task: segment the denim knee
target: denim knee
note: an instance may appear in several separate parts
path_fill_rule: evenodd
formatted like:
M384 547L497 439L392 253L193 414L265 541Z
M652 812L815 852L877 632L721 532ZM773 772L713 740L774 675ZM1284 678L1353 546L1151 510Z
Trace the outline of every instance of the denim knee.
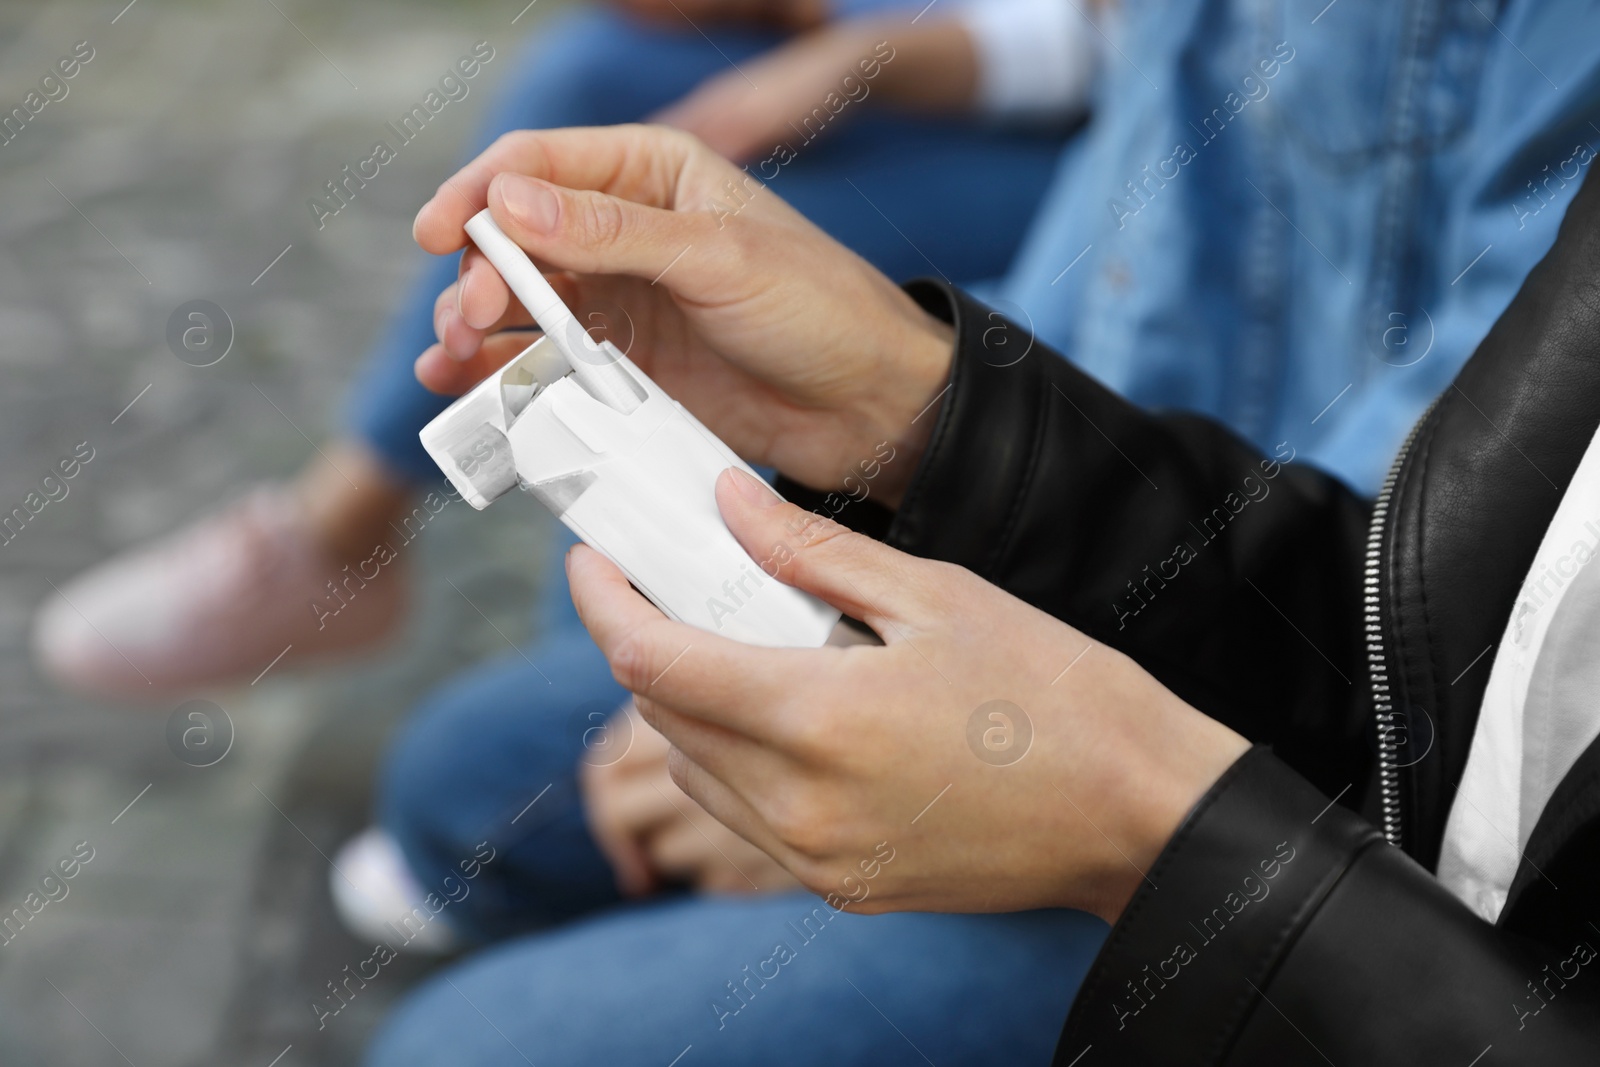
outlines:
M574 686L549 684L520 655L484 665L448 681L423 700L391 746L379 775L378 807L381 824L399 840L413 866L453 865L453 854L488 835L533 782L560 784L561 792L569 791L582 741L561 723L569 704L580 697Z
M470 904L452 912L472 933L494 936L578 914L615 897L614 877L587 830L577 778L579 759L597 731L625 697L593 642L580 630L536 643L526 651L467 671L426 698L394 742L379 775L379 817L424 888L434 888L487 845L497 857L476 882Z

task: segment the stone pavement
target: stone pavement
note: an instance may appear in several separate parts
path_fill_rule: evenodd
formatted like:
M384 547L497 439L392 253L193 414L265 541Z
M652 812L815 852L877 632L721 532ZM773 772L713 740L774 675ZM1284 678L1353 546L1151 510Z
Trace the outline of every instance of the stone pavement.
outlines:
M80 841L93 853L69 885L0 950L0 1065L297 1066L352 1063L372 1025L427 964L403 956L319 1034L309 1005L330 977L371 950L338 930L327 895L328 854L367 821L371 770L386 735L418 693L461 666L529 636L528 604L540 577L509 565L551 529L537 509L522 501L479 515L448 508L417 541L418 604L403 638L380 655L315 673L275 668L253 685L203 695L229 712L237 740L219 764L199 769L177 760L164 738L172 703L139 709L85 701L55 691L27 661L28 616L55 581L237 495L252 481L289 474L336 423L343 388L419 259L409 240L409 217L448 171L518 43L557 0L497 2L312 4L306 0L57 0L0 2L0 112L9 112L81 40L93 56L0 151L0 512L18 504L81 441L95 458L0 554L0 913L17 906ZM306 202L344 165L366 157L374 140L479 39L491 42L499 59L319 232ZM195 298L220 304L237 330L227 358L204 369L177 360L165 339L172 310Z

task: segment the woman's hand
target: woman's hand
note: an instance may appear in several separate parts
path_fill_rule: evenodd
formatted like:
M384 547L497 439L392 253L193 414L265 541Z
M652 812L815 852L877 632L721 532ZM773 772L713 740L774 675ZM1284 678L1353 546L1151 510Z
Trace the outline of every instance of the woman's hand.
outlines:
M796 882L774 861L716 821L672 781L667 766L668 742L639 717L630 704L614 715L607 728L613 735L630 739L623 756L609 763L580 761L580 781L586 821L600 849L610 861L623 894L634 897L644 896L670 881L707 892L752 893L792 888Z
M503 137L443 186L418 215L414 232L423 249L442 255L467 245L464 223L487 204L501 228L539 262L582 322L603 314L610 339L744 458L774 467L816 489L830 488L886 440L913 460L890 471L881 491L893 506L935 419L920 418L942 389L952 355L952 333L868 264L843 248L751 178L686 134L657 126L516 132ZM417 360L418 379L439 392L461 392L504 363L528 343L525 334L499 332L532 323L493 268L474 248L464 256L461 276L436 304L435 326L441 340Z
M814 593L871 626L885 646L784 650L750 647L665 619L604 557L580 545L568 555L568 571L579 613L645 717L672 742L671 777L712 814L772 856L813 891L857 899L849 890L870 869L877 874L859 910L996 911L1071 905L1114 920L1188 810L1248 746L1243 738L1184 704L1130 660L954 566L912 558L776 499L764 485L730 470L716 487L722 515L747 552L781 580Z

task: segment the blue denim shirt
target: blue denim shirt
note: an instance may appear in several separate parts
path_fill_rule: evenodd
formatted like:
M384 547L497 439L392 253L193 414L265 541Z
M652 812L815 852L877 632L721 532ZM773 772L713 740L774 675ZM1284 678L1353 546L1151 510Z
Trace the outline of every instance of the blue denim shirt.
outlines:
M1146 406L1195 410L1217 417L1266 450L1286 445L1366 493L1375 493L1408 427L1452 378L1554 238L1562 214L1600 144L1600 5L1547 0L1297 0L1125 0L1101 19L1108 41L1092 123L1067 151L1051 193L994 304L1107 384Z

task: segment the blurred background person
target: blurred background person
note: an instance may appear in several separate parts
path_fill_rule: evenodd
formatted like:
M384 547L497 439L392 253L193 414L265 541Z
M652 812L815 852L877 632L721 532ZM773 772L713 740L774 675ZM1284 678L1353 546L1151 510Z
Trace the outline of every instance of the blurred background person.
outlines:
M515 66L477 146L508 130L658 120L687 128L748 168L752 185L728 190L719 210L733 212L764 182L891 277L906 279L942 261L972 280L997 275L1007 266L1050 179L1065 132L1080 118L1092 71L1092 46L1082 20L1063 8L1027 43L1041 79L1009 74L1016 34L976 5L957 21L977 31L977 47L938 10L912 23L920 6L904 0L853 0L836 11L822 3L706 1L681 15L654 3L584 6L553 21ZM297 646L285 663L354 652L392 634L406 610L407 560L389 564L346 605L339 594L352 568L371 578L373 549L420 504L418 487L439 476L416 434L447 402L419 385L410 369L447 309L435 309L434 298L455 277L455 261L429 262L351 389L344 430L290 483L259 486L237 502L146 547L111 559L66 584L41 608L33 639L39 662L63 684L87 692L140 700L250 677L288 643ZM594 326L625 334L620 309L596 309ZM708 37L683 15L706 22ZM893 205L893 224L879 209Z

